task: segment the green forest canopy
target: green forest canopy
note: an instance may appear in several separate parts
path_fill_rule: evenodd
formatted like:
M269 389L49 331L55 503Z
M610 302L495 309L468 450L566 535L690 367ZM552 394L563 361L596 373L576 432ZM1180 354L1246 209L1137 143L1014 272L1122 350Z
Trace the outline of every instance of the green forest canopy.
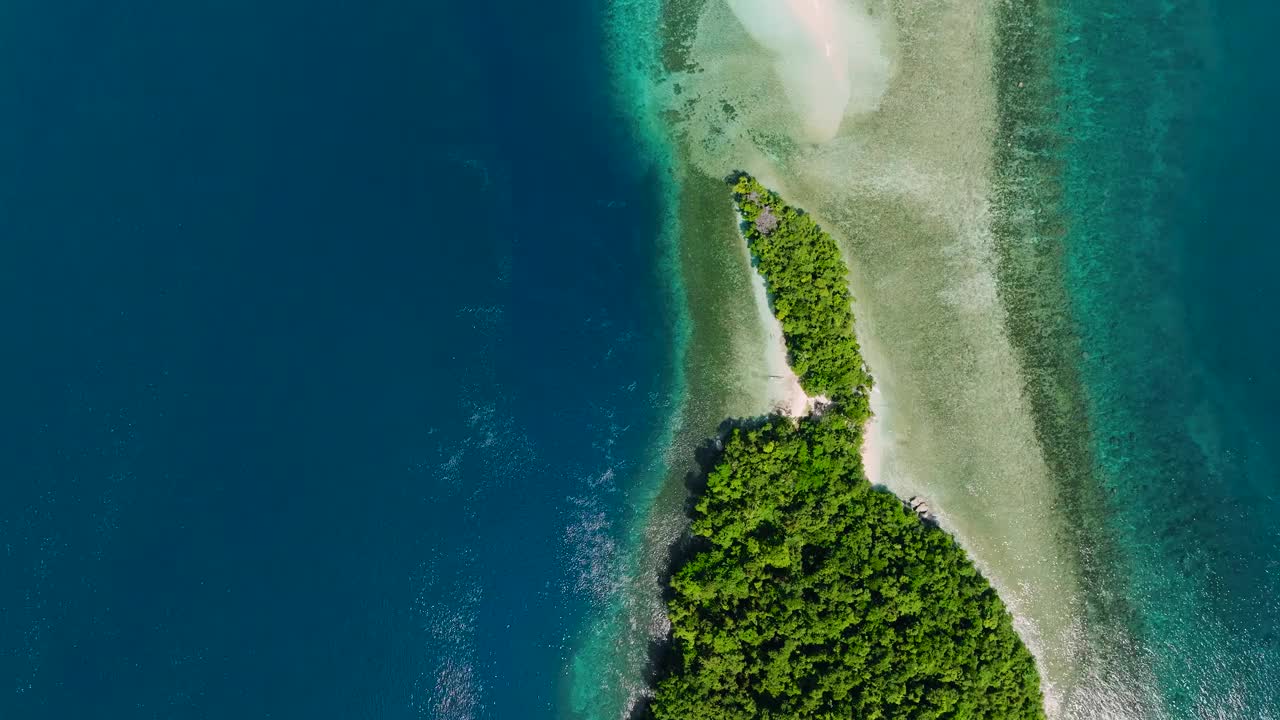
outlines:
M775 300L792 354L804 353L806 389L828 393L839 400L820 414L797 421L780 417L732 432L696 506L692 529L701 546L674 575L669 606L674 655L659 682L650 710L658 720L949 718L1016 720L1044 718L1037 669L998 596L948 534L922 521L890 493L874 490L865 479L860 457L862 427L868 415L864 390L868 382L853 334L843 264L830 236L745 175L733 187L749 229L746 234ZM787 257L802 258L803 271L787 265Z
M767 281L774 312L782 326L792 368L799 377L803 388L809 395L825 395L832 398L860 387L869 387L872 381L866 374L854 332L847 269L835 240L825 232L806 214L785 204L780 198L753 178L745 174L738 177L733 188L734 197L744 221L744 233L759 271Z

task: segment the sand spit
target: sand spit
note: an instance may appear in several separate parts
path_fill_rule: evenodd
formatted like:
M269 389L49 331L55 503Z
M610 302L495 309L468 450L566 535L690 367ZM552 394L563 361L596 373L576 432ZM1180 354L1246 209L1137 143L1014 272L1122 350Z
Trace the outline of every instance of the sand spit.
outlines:
M861 451L861 456L865 474L872 485L880 485L881 481L887 431L885 426L887 409L883 394L878 387L873 387L870 397L870 405L873 415L864 428Z

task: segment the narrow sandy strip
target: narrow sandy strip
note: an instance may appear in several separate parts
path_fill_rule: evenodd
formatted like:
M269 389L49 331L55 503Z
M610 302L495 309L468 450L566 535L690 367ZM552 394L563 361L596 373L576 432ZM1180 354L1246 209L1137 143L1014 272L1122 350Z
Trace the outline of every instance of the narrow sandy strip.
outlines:
M884 414L886 410L886 403L883 395L878 387L873 387L870 397L870 405L873 415L864 428L861 450L861 455L865 474L872 485L881 485L881 471L884 459L884 445L886 437L886 429L884 423Z
M757 272L753 272L752 282L753 294L764 334L764 367L766 374L767 397L773 408L790 417L801 417L809 414L813 401L804 391L797 376L788 363L787 352L781 325L769 306L766 284L763 277Z

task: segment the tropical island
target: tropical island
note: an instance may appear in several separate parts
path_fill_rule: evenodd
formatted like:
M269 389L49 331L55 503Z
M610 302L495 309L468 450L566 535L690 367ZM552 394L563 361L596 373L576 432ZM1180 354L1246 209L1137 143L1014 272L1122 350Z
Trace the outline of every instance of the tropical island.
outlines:
M692 545L672 577L668 612L672 627L670 657L660 668L649 712L658 720L777 718L1044 718L1036 662L1012 627L1012 618L995 592L948 533L921 519L894 495L869 485L860 455L871 384L854 332L847 270L835 240L801 210L791 207L751 176L730 178L745 238L769 290L772 308L782 327L790 362L806 393L824 398L810 415L798 419L778 415L740 424L725 438L693 508Z

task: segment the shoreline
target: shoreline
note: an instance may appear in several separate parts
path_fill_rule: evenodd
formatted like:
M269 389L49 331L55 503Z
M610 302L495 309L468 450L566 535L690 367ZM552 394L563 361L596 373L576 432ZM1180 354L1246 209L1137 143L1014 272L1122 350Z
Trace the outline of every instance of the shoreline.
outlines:
M764 393L772 409L787 417L798 418L809 415L817 403L824 402L826 398L809 396L802 388L799 379L790 364L781 324L773 312L765 279L755 266L747 240L739 229L738 234L743 255L750 267L752 292L763 340L762 354L765 385ZM739 213L733 214L739 224L743 221Z
M762 364L767 394L774 409L786 417L798 418L809 414L815 400L804 392L797 376L788 363L785 342L780 324L770 311L765 280L753 267L752 287L754 300L760 315L765 344L762 350Z
M887 443L889 438L888 430L885 426L888 408L888 402L878 385L872 388L869 400L872 416L863 426L861 456L864 473L872 486L883 486L882 477Z

